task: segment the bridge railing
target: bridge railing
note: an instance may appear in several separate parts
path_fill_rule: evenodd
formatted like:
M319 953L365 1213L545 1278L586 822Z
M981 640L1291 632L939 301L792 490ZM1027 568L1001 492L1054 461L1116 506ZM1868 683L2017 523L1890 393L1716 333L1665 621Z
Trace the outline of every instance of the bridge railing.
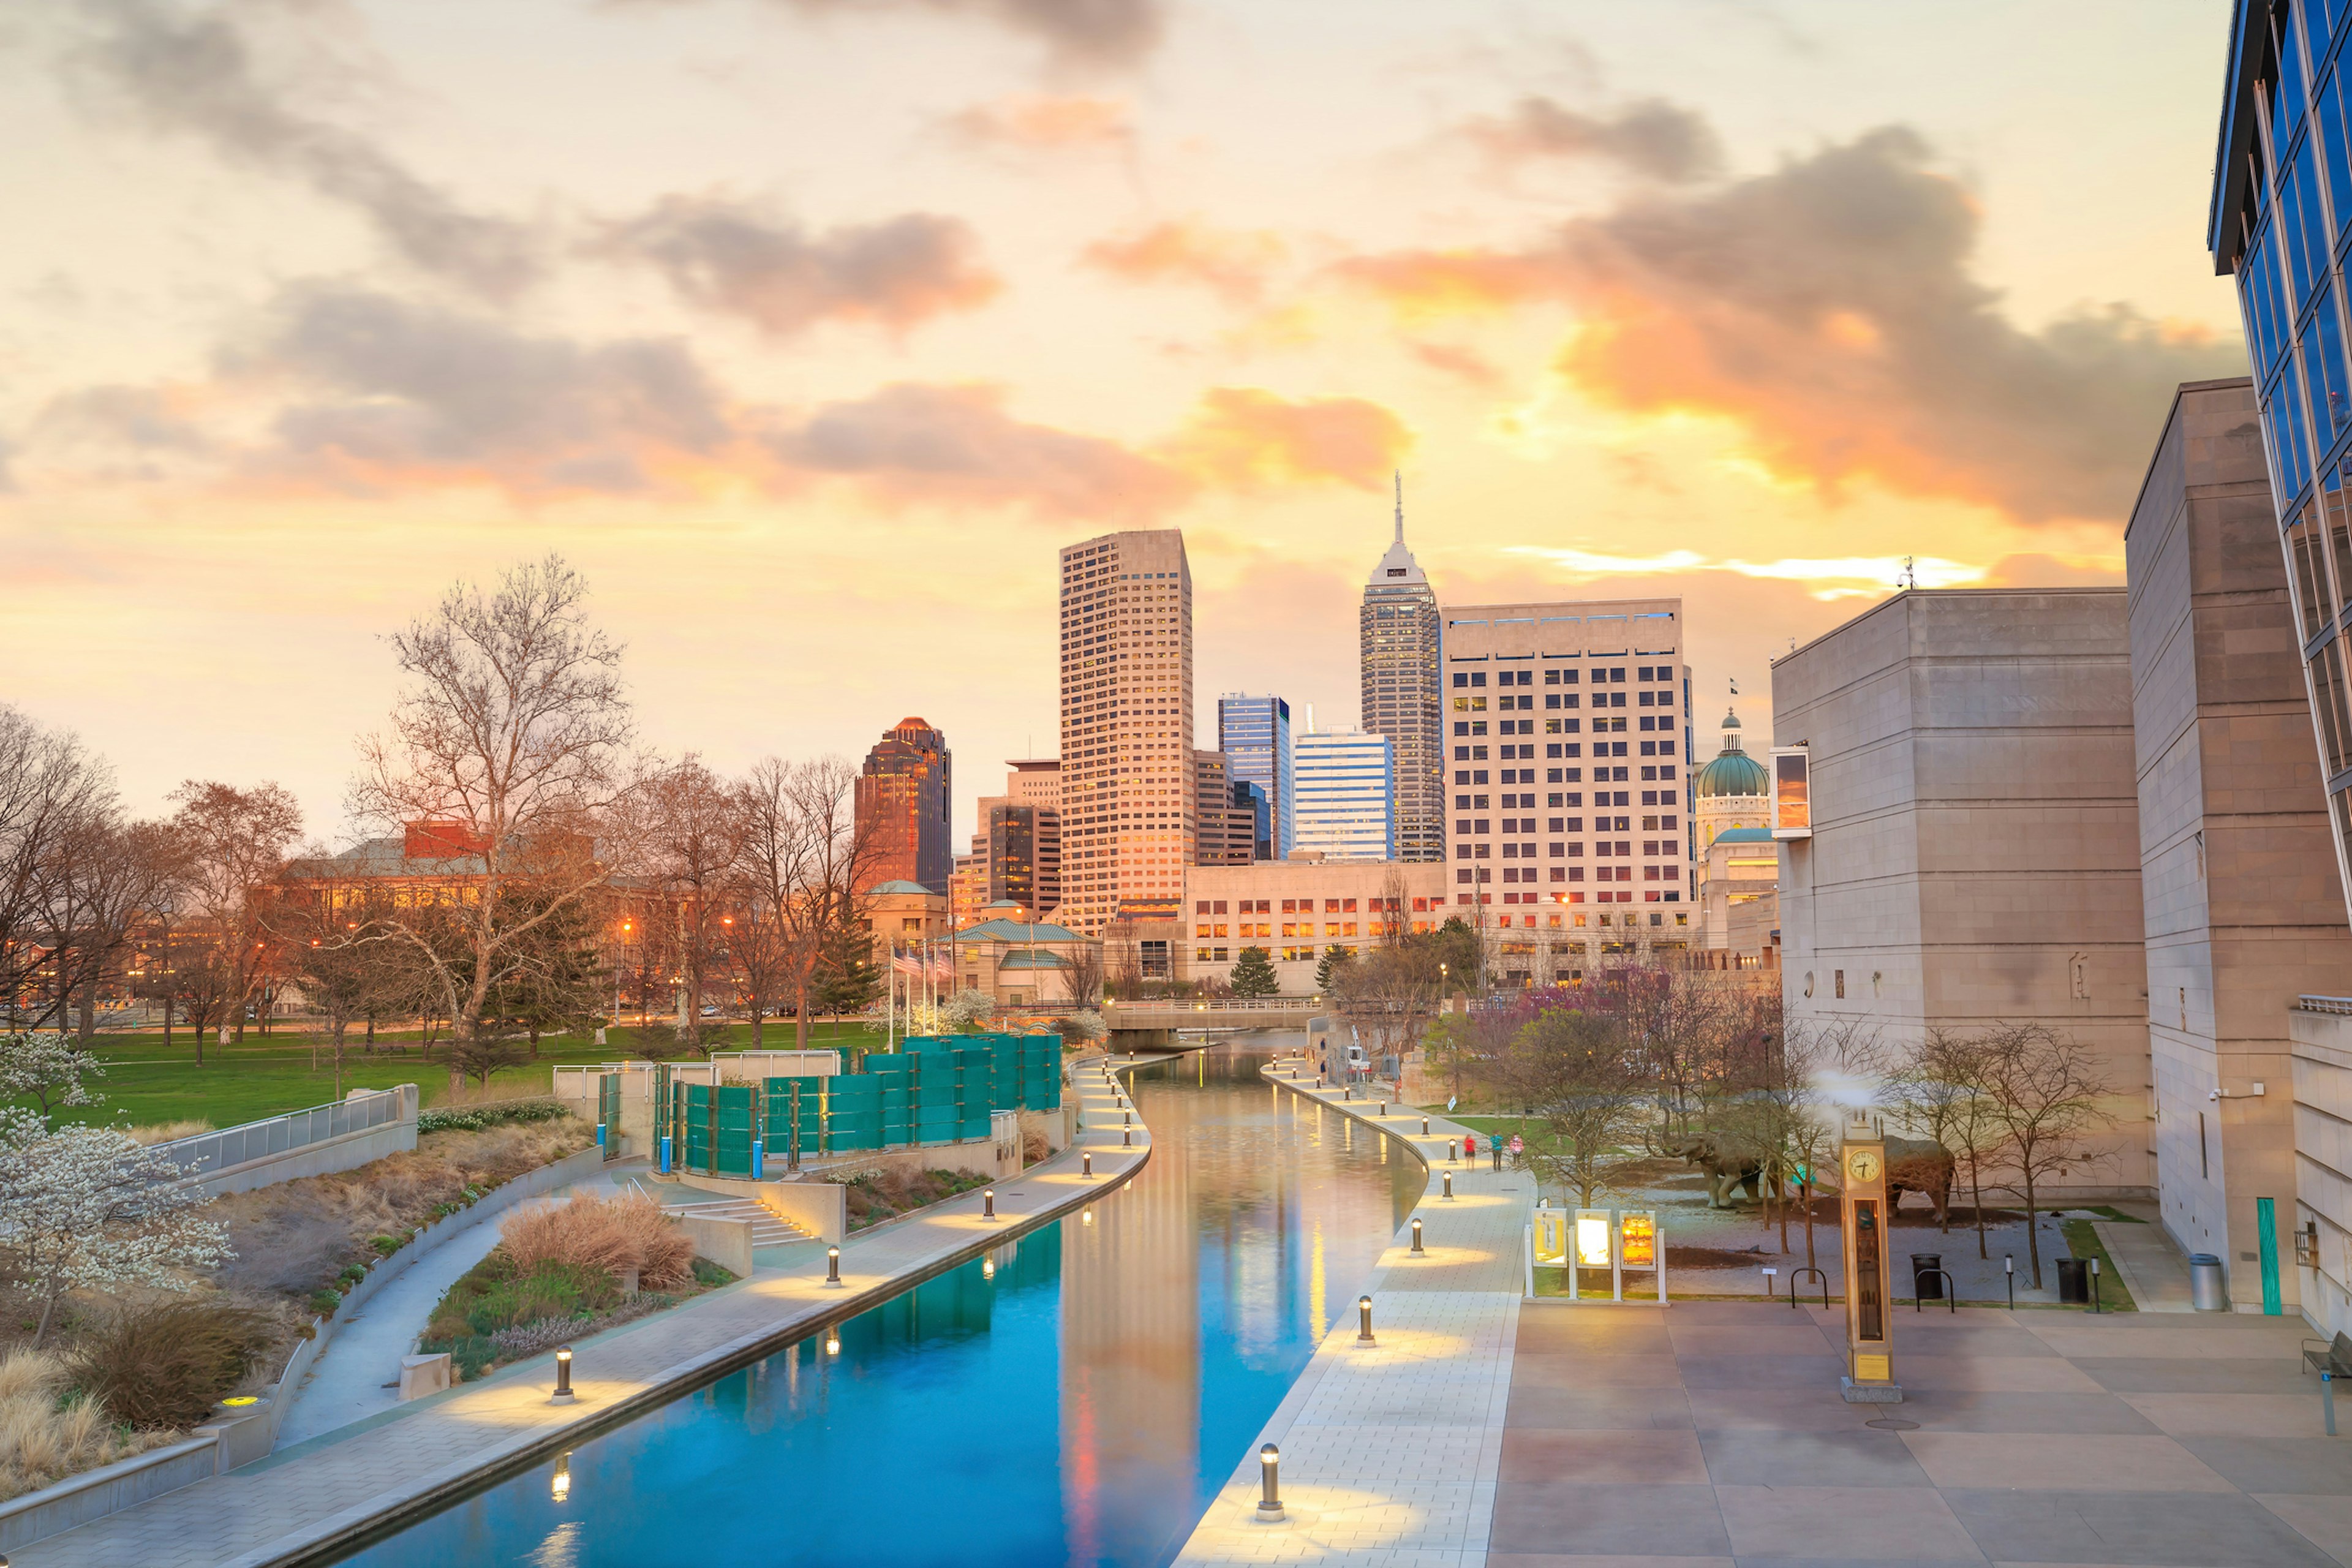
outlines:
M1319 996L1299 997L1212 998L1170 998L1162 1000L1106 1001L1103 1007L1106 1014L1122 1010L1138 1012L1292 1013L1309 1010L1325 1005Z

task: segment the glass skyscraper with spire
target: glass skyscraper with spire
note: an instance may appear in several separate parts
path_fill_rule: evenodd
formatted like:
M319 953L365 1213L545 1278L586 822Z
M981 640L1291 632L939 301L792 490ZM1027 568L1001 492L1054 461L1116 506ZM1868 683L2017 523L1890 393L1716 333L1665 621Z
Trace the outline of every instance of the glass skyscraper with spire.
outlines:
M1441 677L1441 617L1433 587L1404 542L1400 479L1393 542L1372 573L1362 599L1360 618L1362 731L1389 739L1393 761L1395 854L1405 862L1434 862L1445 859L1445 809Z

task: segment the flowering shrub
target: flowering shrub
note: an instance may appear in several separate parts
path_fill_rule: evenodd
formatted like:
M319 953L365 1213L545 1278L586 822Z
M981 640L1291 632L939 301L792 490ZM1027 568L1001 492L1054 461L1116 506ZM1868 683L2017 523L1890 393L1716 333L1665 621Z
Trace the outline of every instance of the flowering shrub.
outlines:
M0 1263L42 1303L33 1342L37 1345L47 1331L58 1299L70 1289L118 1290L134 1287L183 1288L182 1270L214 1267L231 1256L225 1226L197 1212L205 1202L202 1192L184 1184L174 1163L117 1131L75 1127L48 1131L32 1112L0 1110Z
M569 1108L557 1100L542 1098L493 1103L469 1107L455 1107L421 1110L418 1120L418 1132L422 1134L449 1131L479 1131L493 1126L549 1121L571 1115Z

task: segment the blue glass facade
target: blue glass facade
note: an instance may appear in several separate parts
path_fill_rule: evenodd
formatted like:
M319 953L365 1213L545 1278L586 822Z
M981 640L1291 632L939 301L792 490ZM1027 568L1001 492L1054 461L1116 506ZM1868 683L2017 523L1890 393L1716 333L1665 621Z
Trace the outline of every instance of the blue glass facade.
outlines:
M2309 683L2315 730L2341 859L2352 824L2352 706L2347 706L2347 637L2352 622L2352 359L2347 359L2347 251L2352 249L2352 82L2344 42L2352 30L2352 0L2239 0L2233 21L2209 237L2217 271L2235 279Z
M1296 843L1294 756L1290 710L1286 700L1272 695L1226 694L1219 698L1218 717L1219 749L1227 758L1230 780L1256 785L1264 793L1265 816L1257 833L1264 845L1258 858L1278 859L1286 857Z

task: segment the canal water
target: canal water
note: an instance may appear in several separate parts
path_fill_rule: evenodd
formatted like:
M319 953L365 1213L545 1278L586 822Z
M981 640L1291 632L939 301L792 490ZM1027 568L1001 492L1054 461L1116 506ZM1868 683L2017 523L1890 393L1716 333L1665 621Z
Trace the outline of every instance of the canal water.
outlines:
M1321 1340L1352 1307L1381 1251L1416 1200L1424 1178L1411 1157L1347 1120L1263 1082L1256 1069L1285 1037L1268 1034L1137 1071L1130 1081L1154 1151L1138 1179L1073 1215L843 1323L837 1352L807 1339L347 1558L373 1568L520 1563L535 1568L662 1568L729 1564L985 1568L1074 1564L1151 1568L1170 1562Z

